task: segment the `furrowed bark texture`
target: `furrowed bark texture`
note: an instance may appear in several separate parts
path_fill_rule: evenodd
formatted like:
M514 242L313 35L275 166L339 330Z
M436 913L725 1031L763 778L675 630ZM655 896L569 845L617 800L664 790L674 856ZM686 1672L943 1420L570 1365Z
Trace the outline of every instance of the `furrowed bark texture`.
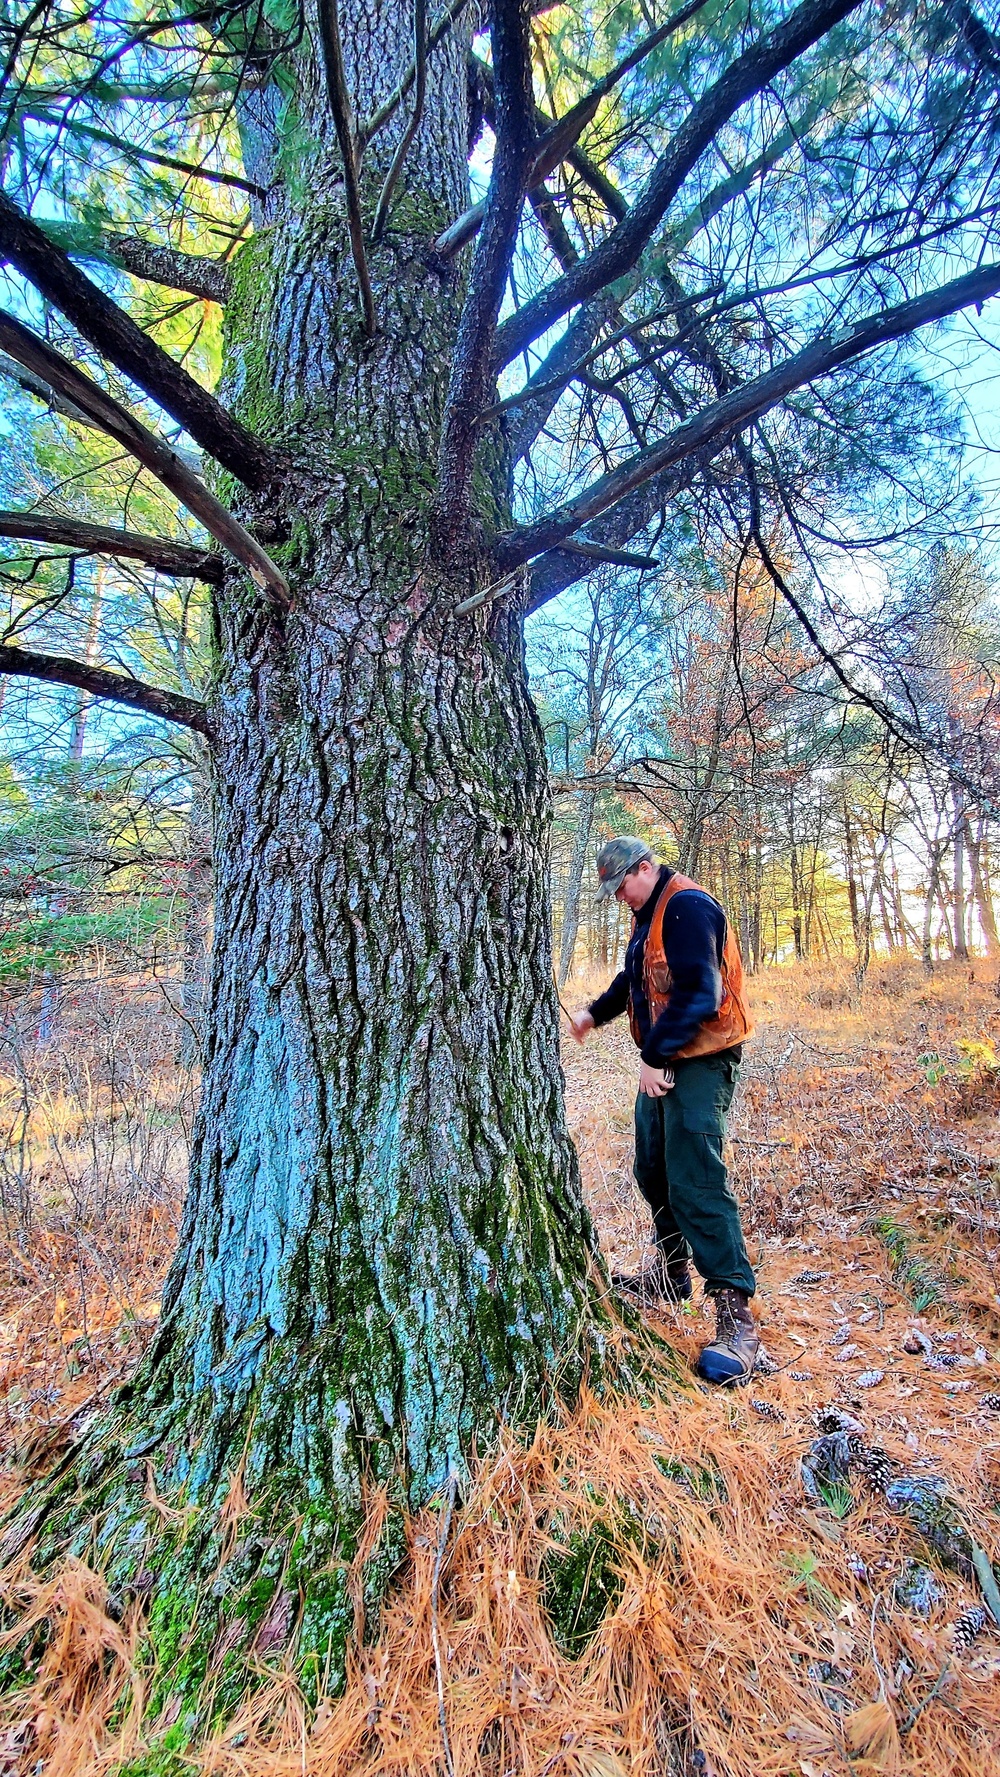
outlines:
M149 1625L174 1691L195 1691L209 1668L294 1640L300 1663L337 1679L351 1617L346 1579L368 1483L386 1483L398 1505L425 1500L504 1417L531 1419L556 1389L577 1380L599 1318L591 1283L592 1238L563 1114L547 899L548 804L544 747L526 685L519 612L454 617L454 607L489 580L489 563L468 556L449 580L427 564L442 409L462 297L460 273L428 265L427 242L467 204L465 44L459 32L431 56L424 115L371 267L380 331L366 340L345 222L339 162L320 66L303 47L299 107L318 149L303 192L276 199L232 267L223 397L291 465L276 505L219 476L243 523L262 525L291 590L291 608L276 610L230 564L215 595L218 668L211 720L215 793L215 898L212 994L205 1025L203 1086L189 1198L156 1338L113 1418L76 1453L40 1503L41 1558L88 1543L96 1515L100 1557L123 1592L153 1573ZM409 63L409 18L349 0L340 14L356 113L367 116ZM247 171L266 184L268 95L251 94ZM479 508L502 518L506 471L487 451L473 477ZM218 1518L238 1469L251 1508L235 1549ZM364 162L369 214L397 139L390 126ZM373 1599L397 1559L388 1530L365 1575ZM183 1535L149 1508L150 1475L160 1496L185 1508Z

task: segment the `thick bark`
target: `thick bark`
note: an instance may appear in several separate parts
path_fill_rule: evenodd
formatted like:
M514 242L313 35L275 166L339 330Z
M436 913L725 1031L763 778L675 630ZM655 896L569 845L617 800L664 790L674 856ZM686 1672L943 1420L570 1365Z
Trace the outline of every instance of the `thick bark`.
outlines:
M432 482L462 289L427 268L424 245L437 216L457 213L465 192L465 47L457 34L429 62L425 113L393 205L393 225L370 257L380 332L367 341L343 221L343 191L320 70L301 82L305 122L326 146L300 209L276 207L233 264L224 382L239 419L266 435L291 466L266 512L293 595L287 611L263 603L228 564L215 607L217 668L212 708L215 880L212 984L190 1190L157 1335L135 1380L20 1524L42 1529L41 1559L93 1539L117 1588L154 1573L149 1628L174 1688L195 1693L215 1647L232 1666L281 1610L301 1668L340 1673L351 1615L346 1579L367 1483L384 1483L399 1503L424 1500L504 1418L531 1420L554 1390L576 1385L602 1314L591 1280L593 1243L563 1112L548 906L548 793L544 743L528 692L518 611L457 616L454 608L489 579L489 563L469 556L451 579L431 565ZM377 102L363 48L375 27L360 0L340 9L345 41L360 59L346 70L362 114ZM407 19L388 11L378 24L380 87L409 54ZM495 519L505 498L505 466L487 456L476 465L476 497ZM250 1504L235 1551L218 1516L237 1474ZM150 1508L146 1464L159 1496L185 1504L184 1533ZM393 1565L392 1530L368 1562L372 1598ZM178 1677L177 1622L190 1624L197 1600L198 1644ZM374 143L365 174L377 181L394 144L388 128ZM237 493L244 524L261 523L260 498Z

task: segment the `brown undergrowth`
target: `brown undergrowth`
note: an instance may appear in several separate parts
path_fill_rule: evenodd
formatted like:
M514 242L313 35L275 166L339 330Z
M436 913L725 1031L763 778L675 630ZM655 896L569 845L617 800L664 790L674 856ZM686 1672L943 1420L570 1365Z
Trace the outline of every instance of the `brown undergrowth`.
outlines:
M0 1770L64 1777L126 1770L175 1777L188 1770L234 1777L452 1776L608 1777L895 1774L971 1777L1000 1770L1000 1632L987 1622L965 1646L954 1624L981 1601L974 1577L941 1567L885 1495L854 1475L810 1498L800 1474L819 1410L835 1403L855 1416L896 1473L943 1479L977 1542L1000 1559L1000 1415L988 1403L1000 1386L1000 1160L994 1066L1000 1026L994 967L940 968L929 982L911 965L874 967L859 1002L851 972L831 966L772 971L754 984L760 1027L732 1123L735 1168L760 1277L759 1320L774 1371L738 1393L655 1390L643 1401L584 1398L574 1412L482 1457L463 1499L436 1499L410 1525L410 1555L373 1639L355 1646L345 1695L307 1712L288 1672L272 1668L241 1714L195 1744L168 1709L158 1725L143 1719L150 1678L139 1619L111 1620L98 1578L78 1565L46 1581L9 1575L22 1606L55 1627L30 1691L13 1700L0 1735ZM98 1271L78 1268L92 1234L54 1187L27 1229L8 1224L2 1312L20 1347L7 1358L7 1454L38 1461L32 1442L129 1364L166 1257L170 1206L165 1188L103 1230ZM626 1034L615 1027L566 1055L570 1105L591 1206L613 1264L641 1259L646 1227L629 1175L633 1061ZM117 1278L110 1299L132 1303L81 1347L65 1340L98 1273ZM698 1305L666 1315L661 1330L691 1356L709 1324ZM44 1129L30 1159L44 1165Z

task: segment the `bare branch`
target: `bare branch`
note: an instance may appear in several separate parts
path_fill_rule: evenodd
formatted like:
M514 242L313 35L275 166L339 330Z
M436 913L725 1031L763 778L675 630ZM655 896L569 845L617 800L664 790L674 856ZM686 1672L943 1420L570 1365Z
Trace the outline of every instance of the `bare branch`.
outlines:
M199 701L157 688L100 667L82 663L72 659L42 654L16 647L0 645L0 674L11 674L69 686L194 730L210 737L207 707Z
M23 215L4 193L0 193L0 257L12 264L69 320L76 330L185 428L194 440L249 487L265 486L275 473L276 462L267 448L233 417L68 258L31 219Z
M289 590L283 575L259 544L211 493L180 457L94 382L11 316L0 312L0 347L88 415L92 422L115 439L162 482L248 572L256 585L281 607L289 604Z
M181 173L187 177L239 190L259 199L265 199L268 194L266 188L237 174L215 170L145 148L141 148L115 134L84 123L75 118L64 118L36 107L24 109L21 115L114 148L127 161L145 163Z
M979 63L994 75L1000 72L1000 44L984 23L980 20L966 0L944 0L943 10L952 21L966 46Z
M596 113L599 100L587 99L576 106L563 118L550 126L537 145L534 156L525 177L525 192L535 189L566 157L579 135ZM465 212L434 241L434 249L438 256L446 259L454 256L479 230L485 217L487 200L482 200Z
M691 457L678 469L666 471L644 483L616 503L590 525L588 541L593 540L597 546L613 549L623 545L632 537L646 530L660 512L692 483L703 466L699 458ZM589 571L586 558L562 544L533 560L530 569L530 583L525 608L526 615L536 611L580 579Z
M538 142L535 159L528 177L528 190L534 189L568 156L582 132L595 116L601 102L626 74L703 8L708 0L690 0L689 4L671 19L651 33L629 52L605 75L561 118L550 124ZM482 223L486 205L481 202L468 210L435 240L435 251L445 259L454 255L475 235Z
M960 758L955 758L948 749L929 741L919 724L902 715L881 697L873 694L853 681L834 652L825 646L807 611L778 567L763 536L758 516L750 527L750 536L770 579L798 620L815 650L853 700L870 710L894 738L905 746L924 754L930 748L946 764L954 781L978 803L983 802L983 786L967 770ZM992 804L991 812L997 812L996 804Z
M414 0L414 65L416 70L414 103L408 121L398 144L381 192L372 227L372 241L377 242L381 237L388 214L391 198L411 144L416 134L422 115L426 89L427 44L427 0Z
M60 395L47 383L10 357L0 354L0 374L14 382L22 389L42 402L54 412L79 424L94 428L94 421L80 409Z
M654 475L706 450L711 454L797 388L825 375L858 355L995 295L1000 288L1000 264L993 263L893 308L884 310L813 342L771 370L729 392L676 429L664 440L643 450L547 517L497 539L496 558L505 571L550 549Z
M361 295L365 333L370 338L374 336L377 326L373 295L365 248L358 178L358 163L349 95L347 90L336 0L318 0L318 16L328 97L344 165L344 180L350 244Z
M634 266L682 184L721 127L729 117L860 4L862 0L804 0L789 18L735 60L714 85L693 105L677 134L657 163L642 193L621 221L589 255L524 306L497 331L495 346L496 367L503 367L577 303L583 302Z
M120 559L135 559L168 575L194 578L217 584L222 578L223 564L220 555L182 543L42 513L18 511L0 511L0 537L50 543L84 554L98 554Z
M561 545L562 549L587 561L592 561L647 571L655 569L661 565L659 558L606 547L598 543L585 540L566 539Z
M443 424L439 482L440 537L446 549L454 542L463 518L475 451L477 418L483 408L496 321L510 269L528 169L534 156L534 105L531 80L530 23L525 0L499 0L492 10L491 35L494 71L496 145L484 219L473 263L468 291L458 331Z
M558 397L582 362L588 358L590 349L606 325L619 315L619 305L614 297L603 293L581 307L533 375L512 401L519 410L513 420L508 423L508 439L514 463L525 457L556 404Z

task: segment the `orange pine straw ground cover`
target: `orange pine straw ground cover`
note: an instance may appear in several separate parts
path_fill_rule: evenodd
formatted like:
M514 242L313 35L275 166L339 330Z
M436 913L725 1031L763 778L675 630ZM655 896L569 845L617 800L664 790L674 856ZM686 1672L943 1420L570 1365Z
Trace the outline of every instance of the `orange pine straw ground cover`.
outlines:
M757 1305L766 1349L777 1370L735 1393L664 1382L640 1401L586 1395L572 1412L539 1426L529 1444L508 1437L478 1461L463 1500L437 1499L411 1523L411 1553L380 1624L354 1647L346 1694L308 1713L287 1671L271 1669L239 1718L222 1724L212 1739L140 1768L167 1777L190 1770L222 1777L461 1777L846 1776L980 1777L1000 1770L1000 1631L990 1621L965 1647L952 1626L980 1600L978 1587L929 1558L912 1525L858 1475L817 1503L804 1489L800 1467L822 1406L846 1407L901 1473L942 1477L977 1542L1000 1561L1000 1414L985 1399L1000 1389L1000 1013L995 964L940 967L929 982L914 964L875 965L858 1002L850 970L829 965L771 971L753 984L759 1028L732 1123L734 1165L761 1282ZM39 1110L30 1146L8 1148L0 1308L6 1338L0 1389L0 1430L9 1464L6 1500L66 1435L66 1419L129 1368L151 1321L176 1211L177 1141L152 1188L114 1205L106 1073L93 1061L88 1118L55 1138ZM89 1777L141 1758L157 1732L141 1718L150 1683L139 1618L111 1621L99 1579L79 1565L45 1581L8 1574L10 1593L54 1628L30 1695L9 1699L0 1738L0 1772ZM614 1266L641 1259L646 1223L629 1176L634 1059L623 1027L566 1049L570 1112L601 1243ZM589 1579L603 1579L607 1609L587 1640L554 1633L544 1589L569 1549L593 1550ZM182 1094L169 1059L169 1026L148 1002L148 1036L133 1078L149 1118L175 1129ZM43 1050L0 1091L9 1123L56 1100L61 1058ZM656 1324L687 1362L710 1322L699 1303ZM921 1616L895 1588L915 1559L931 1567L933 1597ZM91 1156L107 1187L103 1220L88 1219ZM84 1002L73 1012L76 1068L92 1037ZM936 1362L903 1347L914 1328L929 1340ZM385 1501L370 1501L373 1536Z

